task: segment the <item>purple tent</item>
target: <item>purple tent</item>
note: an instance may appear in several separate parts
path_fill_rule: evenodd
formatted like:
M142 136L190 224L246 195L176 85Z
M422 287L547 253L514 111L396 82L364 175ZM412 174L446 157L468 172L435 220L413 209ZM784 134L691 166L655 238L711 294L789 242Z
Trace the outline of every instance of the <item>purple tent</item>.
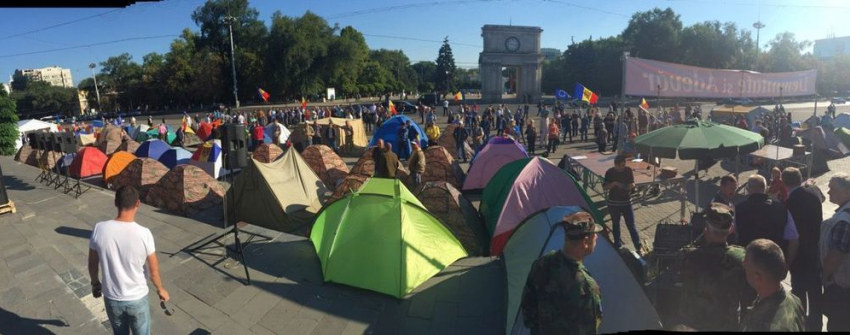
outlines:
M490 139L486 145L475 155L467 173L467 176L463 185L463 191L484 189L487 184L492 177L503 166L516 160L529 157L527 153L521 144L510 138L497 136Z
M138 158L148 157L157 160L168 150L172 148L163 141L156 139L152 139L144 142L140 145L135 154Z
M492 144L504 145L505 144L513 144L517 146L520 150L528 156L526 148L514 139L509 137L503 136L492 136L485 144L478 147L469 164L474 164L476 158L481 151L489 145Z

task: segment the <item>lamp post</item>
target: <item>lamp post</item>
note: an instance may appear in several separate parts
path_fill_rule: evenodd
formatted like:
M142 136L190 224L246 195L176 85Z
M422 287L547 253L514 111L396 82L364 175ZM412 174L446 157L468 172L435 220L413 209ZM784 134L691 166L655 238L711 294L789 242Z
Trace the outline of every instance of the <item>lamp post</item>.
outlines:
M101 107L101 102L96 77L94 70L97 64L93 63L92 62L89 66L92 72L96 94L98 105L98 109L102 108Z
M757 40L756 44L757 50L756 57L756 61L755 63L756 67L755 69L757 70L759 54L760 54L760 30L765 27L767 26L758 20L757 22L753 24L753 28L757 29Z
M233 92L236 109L240 107L240 103L238 99L237 79L236 75L234 46L232 29L232 25L236 22L236 18L228 15L229 16L224 17L223 22L224 24L228 25L230 41L232 73L233 83Z
M447 70L445 71L446 77L446 91L448 95L450 91L449 85L450 81L449 80L449 71Z

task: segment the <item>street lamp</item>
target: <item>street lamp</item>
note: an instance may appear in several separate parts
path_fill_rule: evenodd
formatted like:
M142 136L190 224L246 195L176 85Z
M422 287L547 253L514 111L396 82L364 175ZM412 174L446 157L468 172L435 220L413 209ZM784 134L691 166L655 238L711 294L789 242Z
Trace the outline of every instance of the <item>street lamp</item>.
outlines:
M224 17L223 22L224 24L228 25L229 30L231 58L232 71L233 85L233 92L235 103L236 108L240 108L240 103L238 99L237 79L236 75L234 46L232 29L232 25L236 22L236 18L228 15L229 16Z
M99 91L95 74L94 69L97 65L94 63L90 63L89 67L92 71L92 72L96 94L98 105L98 109L102 108L101 107L101 103Z
M756 42L757 50L755 66L756 64L756 71L757 69L758 61L760 50L760 31L761 29L766 27L766 25L759 21L757 21L757 22L753 24L753 27L758 30L757 31L757 44Z
M450 93L449 82L450 84L449 77L449 71L447 70L445 71L446 77L446 88L447 94Z

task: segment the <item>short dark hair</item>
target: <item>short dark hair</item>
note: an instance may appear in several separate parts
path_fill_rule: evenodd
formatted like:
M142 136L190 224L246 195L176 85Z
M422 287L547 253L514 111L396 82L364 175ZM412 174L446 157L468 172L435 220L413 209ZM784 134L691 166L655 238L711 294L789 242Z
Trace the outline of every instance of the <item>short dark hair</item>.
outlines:
M758 239L751 242L746 248L746 254L753 265L777 282L784 280L787 274L787 270L784 255L780 247L775 243L767 239Z
M732 175L726 175L722 177L721 176L720 185L725 185L731 183L737 183L737 179Z
M787 186L793 186L791 187L799 186L802 182L802 175L799 169L795 167L787 167L782 172L782 177L783 183Z
M621 154L620 154L616 156L615 155L614 163L616 164L621 163L625 163L626 159L626 156Z
M134 187L127 185L122 186L116 190L115 201L115 206L120 210L126 210L133 209L136 205L139 199L139 193Z

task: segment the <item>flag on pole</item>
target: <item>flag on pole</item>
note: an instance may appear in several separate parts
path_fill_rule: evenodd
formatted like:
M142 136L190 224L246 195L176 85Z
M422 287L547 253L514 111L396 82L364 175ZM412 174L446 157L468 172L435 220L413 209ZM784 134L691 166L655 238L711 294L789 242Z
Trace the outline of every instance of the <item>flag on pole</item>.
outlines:
M267 92L262 89L258 87L257 89L258 91L258 95L267 103L270 96Z
M463 100L464 98L461 92L459 91L455 94L454 98L455 102L457 102Z
M187 126L187 118L186 114L183 114L181 124L181 128L185 133Z
M646 98L642 98L640 106L643 108L648 110L650 107L650 106L646 100L644 99Z
M303 96L302 98L302 109L306 109L307 105L306 99Z
M578 97L581 96L581 100L587 102L592 105L597 103L598 99L598 95L593 92L585 87L581 83L576 83L575 89L574 96Z
M397 113L396 108L392 101L390 99L388 103L389 110L391 113L391 115L396 115Z
M555 94L556 100L567 100L572 98L565 90L558 88L560 89L556 89Z

